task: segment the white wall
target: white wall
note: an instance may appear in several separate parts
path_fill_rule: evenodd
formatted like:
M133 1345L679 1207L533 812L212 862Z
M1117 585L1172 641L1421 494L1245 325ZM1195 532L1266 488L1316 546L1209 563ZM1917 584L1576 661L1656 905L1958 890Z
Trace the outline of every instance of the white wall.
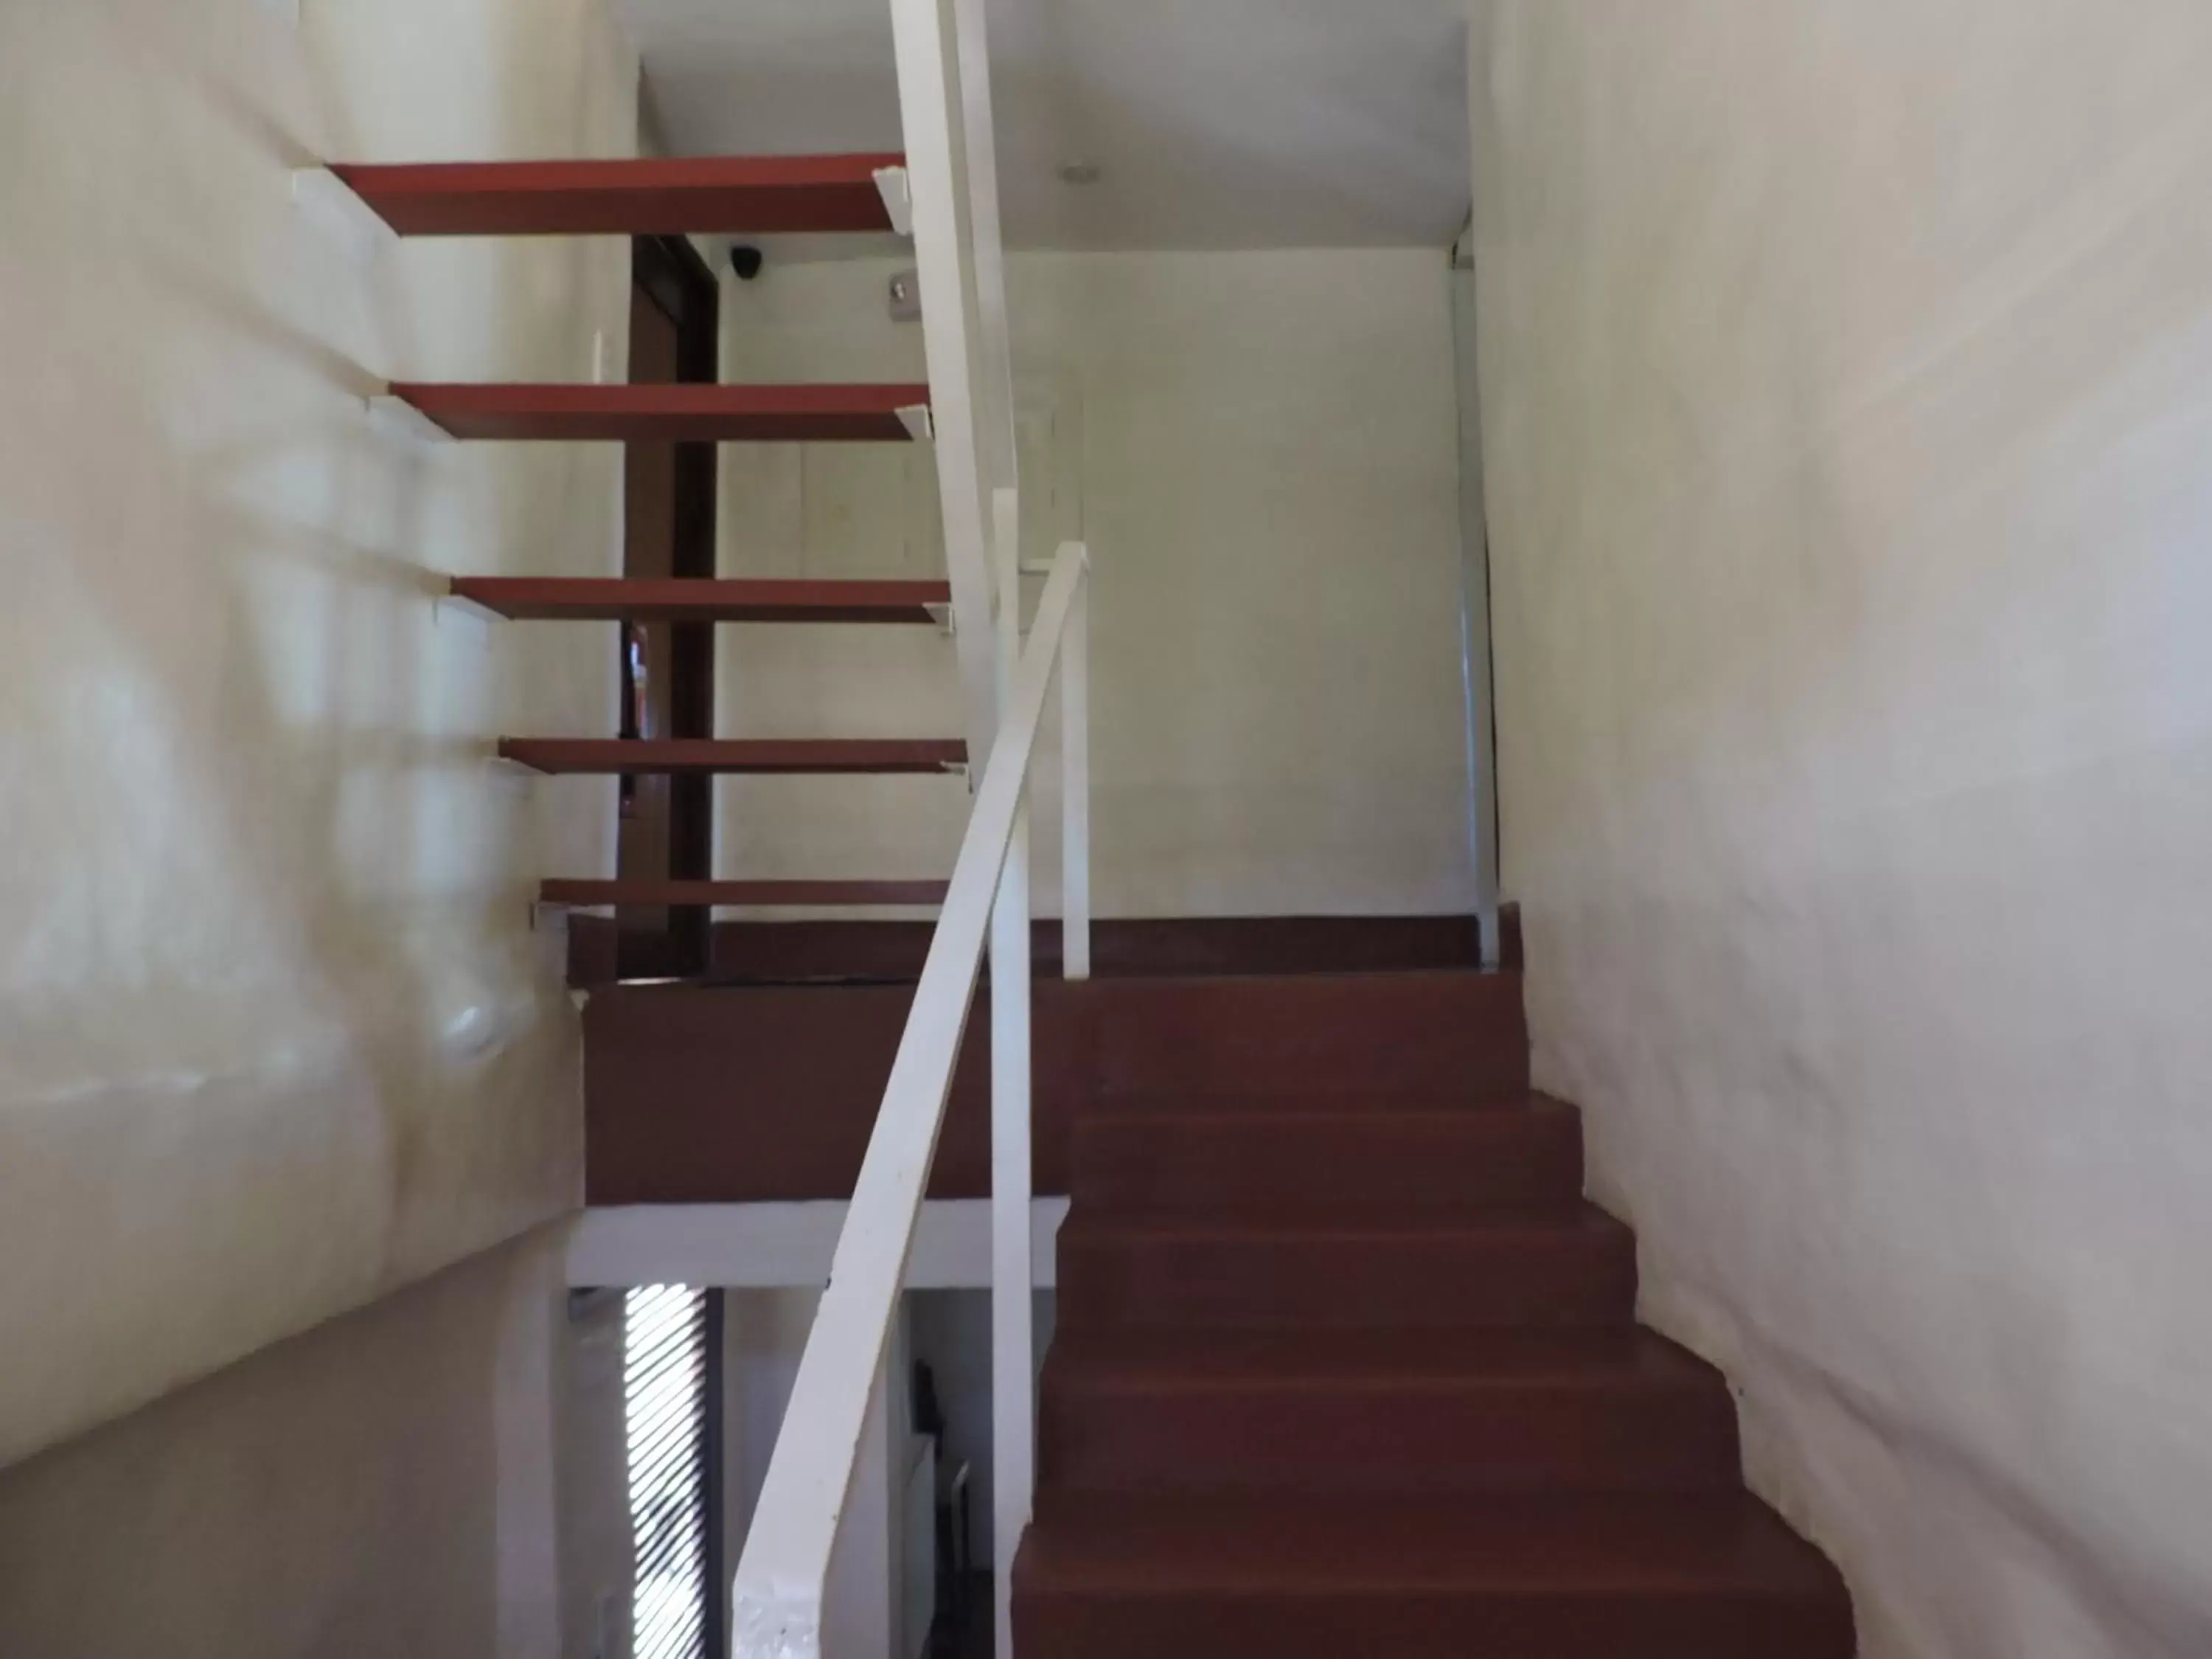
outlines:
M1015 256L1011 269L1029 556L1046 557L1062 537L1088 537L1095 560L1093 744L1097 905L1105 915L1455 913L1472 907L1461 669L1457 453L1448 262L1442 250ZM726 451L722 560L726 574L931 575L944 568L931 459L921 449ZM921 630L725 630L719 681L725 730L754 735L953 735L959 727L952 647ZM966 794L957 781L735 780L723 785L720 860L730 876L928 876L948 872L965 820ZM884 288L894 262L770 264L755 284L725 283L725 377L733 380L921 379L921 329L888 321ZM1041 849L1056 844L1057 803L1048 787L1040 803ZM1056 908L1056 857L1039 856L1040 902Z
M591 732L611 721L611 635L499 639L433 604L441 572L608 572L619 536L616 451L430 448L371 421L363 398L386 378L589 377L595 328L621 366L629 273L621 242L373 247L291 201L289 170L316 161L628 153L636 143L635 66L594 0L308 0L302 24L255 0L82 0L0 8L0 805L7 826L0 959L0 1328L14 1334L0 1376L0 1464L556 1213L577 1198L580 1132L574 1024L549 939L525 933L526 902L540 869L596 874L611 859L598 785L545 799L487 767L488 739L502 728Z
M563 1584L601 1583L627 1569L626 1532L609 1559L562 1546L558 1517L572 1448L592 1438L575 1390L558 1242L541 1235L485 1255L289 1342L0 1475L0 1652L30 1659L102 1659L155 1652L173 1659L591 1659L590 1621L562 1619Z
M1597 1194L1640 1229L1650 1310L1742 1384L1754 1474L1838 1554L1855 1587L1869 1659L2174 1659L2212 1650L2212 1304L2203 1283L2212 1242L2212 14L2195 0L1889 0L1822 7L1735 0L1476 0L1476 144L1485 449L1494 545L1507 886L1525 902L1538 1082L1587 1106Z

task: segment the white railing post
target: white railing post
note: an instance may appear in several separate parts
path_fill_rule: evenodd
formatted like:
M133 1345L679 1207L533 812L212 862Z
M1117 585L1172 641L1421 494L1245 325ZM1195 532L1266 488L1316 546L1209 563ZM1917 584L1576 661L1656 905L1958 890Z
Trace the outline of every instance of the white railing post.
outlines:
M991 573L988 543L988 489L985 471L990 440L982 401L994 395L988 369L979 373L978 329L973 310L975 250L961 207L963 191L951 98L957 51L940 0L890 0L909 187L938 475L971 767L979 769L995 731L996 708Z
M1012 1571L1014 1556L1032 1514L1034 1481L1035 1431L1031 1185L1032 1180L1029 810L1024 799L1013 831L994 914L991 952L992 1117L992 1351L995 1654L1012 1656Z
M992 1340L995 1653L1007 1659L1012 1654L1012 1563L1033 1510L1036 1417L1033 1333L1031 975L1029 791L1024 787L994 908L991 944L992 1126ZM997 624L1003 707L1011 704L1020 651L1018 492L1004 487L993 492L994 550L1000 609Z
M1060 651L1060 684L1063 832L1062 911L1064 977L1070 981L1086 981L1091 975L1091 894L1088 696L1088 613L1090 607L1089 554L1086 547L1071 544L1086 574L1071 607Z

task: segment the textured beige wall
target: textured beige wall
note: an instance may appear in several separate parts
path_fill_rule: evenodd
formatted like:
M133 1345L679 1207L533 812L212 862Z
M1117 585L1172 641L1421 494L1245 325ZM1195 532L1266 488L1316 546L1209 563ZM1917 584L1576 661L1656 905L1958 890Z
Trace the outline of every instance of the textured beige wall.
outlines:
M28 1659L106 1659L154 1653L184 1659L590 1659L594 1624L587 1610L562 1619L562 1584L618 1581L626 1565L627 1534L563 1549L559 1507L572 1488L577 1448L611 1437L619 1459L621 1415L596 1422L576 1381L578 1336L564 1317L560 1243L544 1233L484 1255L270 1350L0 1475L0 1652Z
M1818 7L1749 0L1476 0L1474 14L1482 384L1493 536L1507 887L1526 902L1538 1079L1587 1106L1597 1193L1640 1228L1650 1310L1741 1382L1756 1477L1838 1554L1855 1583L1871 1659L2177 1659L2212 1651L2212 13L2196 0L1879 0Z
M1086 537L1092 550L1094 897L1099 914L1121 916L1463 912L1473 907L1461 665L1457 421L1447 260L1443 249L1216 254L1015 255L1010 267L1028 557L1047 557L1062 538ZM933 468L925 451L815 447L725 452L724 568L732 574L930 575L944 570ZM746 629L725 634L719 681L726 729L760 735L951 735L960 729L952 645L920 630ZM720 849L728 874L752 877L940 874L951 869L968 802L957 780L731 780L723 786ZM885 286L896 261L771 264L756 284L725 283L726 374L734 379L921 378L921 329L888 320ZM1056 731L1048 717L1036 865L1041 908L1057 911Z
M577 1196L580 1133L574 1025L549 940L525 932L526 899L540 867L594 873L608 859L605 794L533 791L489 769L486 739L504 726L591 732L611 720L612 636L492 636L434 602L441 572L610 570L617 548L619 459L613 450L434 448L371 417L365 398L387 378L589 377L597 329L621 372L628 259L622 243L379 245L292 201L289 170L330 155L387 159L629 152L636 143L635 66L595 0L309 0L300 23L259 0L31 0L0 8L0 808L8 836L0 869L0 1464L556 1213Z

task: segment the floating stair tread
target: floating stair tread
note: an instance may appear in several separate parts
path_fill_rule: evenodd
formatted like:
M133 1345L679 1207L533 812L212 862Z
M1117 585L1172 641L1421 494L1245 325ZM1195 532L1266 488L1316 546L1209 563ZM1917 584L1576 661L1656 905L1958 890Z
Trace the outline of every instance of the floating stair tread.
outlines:
M389 391L453 438L481 441L665 442L835 441L906 442L913 437L899 411L928 404L928 387L919 384L669 385L394 383Z
M897 153L787 157L648 159L334 166L331 170L398 234L404 236L841 233L890 232L895 227L874 179L878 170L904 167Z
M1677 1346L1640 1327L1584 1329L1376 1329L1335 1331L1145 1328L1071 1331L1056 1339L1046 1364L1050 1386L1084 1393L1267 1392L1551 1388L1596 1390L1665 1389L1726 1391L1719 1373Z
M746 623L928 623L935 620L929 607L950 605L950 586L946 582L890 580L786 580L741 579L463 578L452 582L453 594L512 620Z
M1327 1597L1516 1594L1577 1597L1636 1595L1747 1596L1830 1602L1849 1625L1842 1584L1832 1566L1758 1500L1742 1493L1531 1497L1496 1499L1327 1493L1184 1494L1165 1502L1155 1495L1044 1492L1014 1571L1018 1599L1069 1595L1126 1601L1209 1594L1298 1601Z
M942 903L949 884L942 881L856 880L769 880L738 881L552 878L541 884L541 902L576 906L744 906L762 907L812 906L933 905Z
M939 773L966 764L967 744L960 739L508 739L500 742L500 757L544 773L605 775L875 774Z

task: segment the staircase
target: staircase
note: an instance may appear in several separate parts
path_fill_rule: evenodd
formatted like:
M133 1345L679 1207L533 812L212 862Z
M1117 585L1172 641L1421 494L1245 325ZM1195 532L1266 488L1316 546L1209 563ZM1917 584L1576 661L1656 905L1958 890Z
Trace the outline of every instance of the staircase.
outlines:
M1016 1651L1036 1659L1849 1659L1855 1650L1850 1602L1834 1569L1741 1486L1734 1401L1719 1374L1635 1322L1636 1249L1630 1231L1583 1201L1581 1122L1572 1107L1529 1093L1517 978L1459 974L1189 987L1140 1058L1102 1053L1100 1086L1074 1119L1069 1158L1073 1206L1060 1237L1059 1329L1042 1374L1037 1505L1013 1576Z
M1092 1078L1074 1105L1066 1163L1074 1206L1060 1237L1060 1326L1042 1379L1035 1511L1012 1572L1012 1636L1025 1659L1850 1659L1851 1606L1834 1569L1742 1487L1733 1400L1714 1370L1635 1322L1636 1248L1626 1228L1583 1202L1581 1123L1573 1108L1530 1094L1517 979L1462 972L1070 987L1097 1014ZM946 584L462 577L453 593L514 622L918 625L955 612L969 732L937 740L510 735L500 755L547 775L933 773L963 769L997 721L986 507L1017 526L1010 489L995 489L971 392L961 263L939 243L920 250L932 323L932 386L392 386L392 394L453 439L480 441L900 442L938 436L951 560ZM1000 911L994 953L994 1255L1002 1297L1000 1492L1002 1549L1028 1511L1026 1407L1030 1143L1026 837L1018 807L1056 649L1077 665L1088 556L1065 549L1018 678L1012 637L999 641L1009 685L1003 767L982 791L941 931L886 1091L834 1277L793 1399L804 1431L772 1465L761 1524L738 1574L739 1638L761 1651L815 1652L837 1509L939 1133L989 908ZM762 234L902 229L905 180L895 155L746 161L536 163L332 169L401 235ZM620 882L574 874L544 883L545 902L627 906L907 902L945 896L934 882ZM956 222L944 65L923 54L901 75L939 140L924 223Z
M330 171L395 234L406 237L885 233L906 228L905 165L896 154L807 157L334 166ZM465 441L651 443L909 442L933 435L927 385L510 385L394 383L389 394L451 439ZM458 577L451 592L495 617L516 622L939 625L954 604L951 581ZM970 756L967 738L919 740L842 736L777 740L529 735L501 738L499 757L541 774L679 776L963 774ZM855 878L811 881L621 880L568 875L543 882L540 902L572 907L849 906L937 903L945 895L942 881ZM988 614L969 618L979 637L989 631Z

